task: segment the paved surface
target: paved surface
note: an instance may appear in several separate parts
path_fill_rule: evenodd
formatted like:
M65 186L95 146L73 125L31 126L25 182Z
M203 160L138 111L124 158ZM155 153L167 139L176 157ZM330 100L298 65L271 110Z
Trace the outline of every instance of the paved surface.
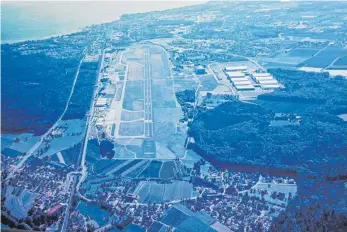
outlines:
M152 108L152 83L151 70L151 66L149 63L149 49L145 49L145 61L144 76L145 80L144 85L144 100L145 120L145 136L149 138L153 137L153 133Z

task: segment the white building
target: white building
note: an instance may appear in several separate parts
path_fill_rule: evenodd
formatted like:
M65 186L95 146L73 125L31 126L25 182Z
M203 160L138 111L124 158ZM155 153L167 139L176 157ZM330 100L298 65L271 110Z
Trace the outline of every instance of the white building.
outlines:
M231 72L236 71L244 72L247 71L247 66L228 66L223 69L227 72Z
M232 72L226 71L228 72L225 72L228 77L231 78L241 78L245 77L245 74L243 73L238 71Z
M253 85L234 85L237 90L241 91L250 90L254 90L255 89Z
M251 76L256 82L267 80L274 80L274 78L268 73L252 73Z
M270 79L272 80L259 80L259 84L264 85L274 84L278 84L278 81L274 79Z
M230 81L233 82L248 81L250 80L246 77L242 77L244 78L230 78Z
M263 84L265 85L261 85L261 88L264 89L271 89L280 88L280 85L276 84L265 84L267 85Z
M233 82L234 85L252 85L252 83L248 80L243 80L245 81L241 81Z

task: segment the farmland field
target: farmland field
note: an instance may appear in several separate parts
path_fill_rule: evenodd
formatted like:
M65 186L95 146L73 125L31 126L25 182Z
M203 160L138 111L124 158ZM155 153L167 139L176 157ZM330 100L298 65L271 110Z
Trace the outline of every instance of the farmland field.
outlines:
M159 173L161 168L162 162L160 161L151 161L151 162L147 167L139 176L139 177L150 178L159 178Z
M136 178L148 165L150 161L147 161L142 163L130 172L128 172L125 176L129 178Z
M82 201L78 203L77 209L78 211L83 214L83 215L92 217L98 224L102 226L105 224L106 224L106 217L108 216L108 212L100 207L100 206L90 203L82 202Z
M6 196L4 204L9 209L11 209L11 213L15 218L20 219L21 219L27 216L27 213L29 210L34 204L34 202L37 196L37 194L32 193L26 190L21 189L12 187L13 186L8 186L6 189L5 196Z
M168 162L164 162L161 169L160 173L160 177L166 179L174 178L175 176L175 165L174 161L166 161Z
M320 68L324 68L330 65L333 61L339 57L344 55L346 52L347 51L340 47L328 47L322 51L315 56L305 61L298 65L300 67L309 67Z
M109 171L113 168L123 163L125 161L121 160L114 160L102 159L93 165L94 170L97 174L104 173L108 172Z

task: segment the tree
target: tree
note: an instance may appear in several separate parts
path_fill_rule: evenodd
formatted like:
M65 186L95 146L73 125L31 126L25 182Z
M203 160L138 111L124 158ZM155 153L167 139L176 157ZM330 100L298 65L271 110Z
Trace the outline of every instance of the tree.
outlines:
M107 157L105 158L111 159L113 158L115 153L113 149L114 148L114 144L111 141L107 140L102 140L100 144L100 150L102 157Z

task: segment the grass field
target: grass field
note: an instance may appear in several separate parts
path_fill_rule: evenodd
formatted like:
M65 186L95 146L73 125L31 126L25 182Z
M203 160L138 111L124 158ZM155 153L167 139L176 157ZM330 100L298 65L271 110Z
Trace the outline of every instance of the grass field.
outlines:
M144 117L144 113L142 112L137 112L127 111L123 110L121 114L121 120L124 121L133 121L142 119Z
M190 78L184 79L175 79L174 84L174 88L176 92L178 92L186 90L193 90L195 91L198 86L198 82L194 79Z
M212 91L219 85L213 76L213 75L208 74L208 75L199 76L199 80L200 80L202 86L201 86L199 90L204 91Z
M139 100L135 101L124 101L123 103L123 107L125 110L136 111L142 111L144 108L144 104L143 100Z
M144 134L144 122L141 120L137 121L131 122L121 122L120 125L119 131L119 135L124 136L140 136Z
M126 100L124 101L133 101L140 100L144 98L144 89L143 85L144 85L143 81L139 80L137 81L128 81L126 82L124 99Z
M144 77L144 67L137 63L131 62L128 66L128 80L132 81L139 80L143 79Z

